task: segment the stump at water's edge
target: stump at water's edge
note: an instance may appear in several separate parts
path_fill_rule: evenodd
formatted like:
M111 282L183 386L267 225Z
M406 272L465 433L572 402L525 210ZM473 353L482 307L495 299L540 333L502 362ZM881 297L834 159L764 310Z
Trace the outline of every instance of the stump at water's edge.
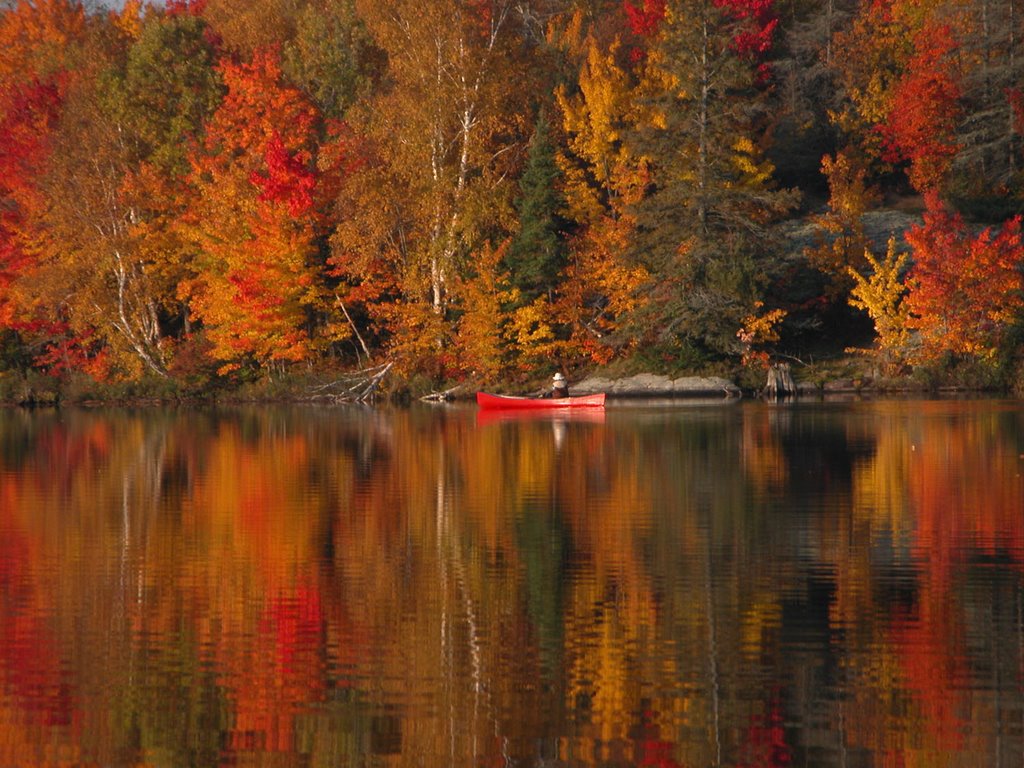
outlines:
M798 392L788 363L774 363L769 366L765 388L763 392L765 396L776 398L791 396Z

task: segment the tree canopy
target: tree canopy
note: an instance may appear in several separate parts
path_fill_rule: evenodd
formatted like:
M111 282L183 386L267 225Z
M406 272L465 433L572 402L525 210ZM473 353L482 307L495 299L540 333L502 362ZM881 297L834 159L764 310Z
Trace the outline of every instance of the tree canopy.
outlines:
M0 325L0 370L80 372L99 379L180 378L200 369L226 381L312 366L343 368L376 359L436 382L464 379L517 381L556 368L571 370L641 354L677 371L713 363L751 365L750 328L771 327L772 351L797 354L811 329L826 327L837 351L850 341L843 324L867 328L865 313L900 310L900 327L879 331L875 347L888 364L960 359L995 365L1014 359L1022 310L1017 215L1024 210L1021 67L1024 18L1010 0L965 5L954 0L831 0L823 6L774 0L606 0L599 2L456 0L373 2L358 0L189 0L102 10L70 0L19 0L0 5ZM873 209L895 198L916 203L921 225L886 253L890 231L874 242L863 222ZM792 218L805 218L817 232L810 245L782 236Z

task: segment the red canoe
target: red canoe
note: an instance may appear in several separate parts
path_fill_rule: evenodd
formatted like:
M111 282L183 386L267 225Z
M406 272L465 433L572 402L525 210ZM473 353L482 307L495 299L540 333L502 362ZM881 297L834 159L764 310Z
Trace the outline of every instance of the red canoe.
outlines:
M482 392L478 392L476 396L478 405L482 409L490 410L507 409L557 409L583 407L602 408L605 402L605 393L564 398L536 398L496 395Z

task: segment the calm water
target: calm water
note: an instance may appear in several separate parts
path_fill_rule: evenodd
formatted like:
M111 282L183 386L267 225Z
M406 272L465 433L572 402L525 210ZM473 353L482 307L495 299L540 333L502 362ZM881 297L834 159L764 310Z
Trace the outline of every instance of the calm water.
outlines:
M0 411L0 765L169 766L1021 766L1024 756L1024 409L1017 403L962 401L768 405L758 403L610 406L603 418L489 420L467 407L429 409L281 408L205 411Z

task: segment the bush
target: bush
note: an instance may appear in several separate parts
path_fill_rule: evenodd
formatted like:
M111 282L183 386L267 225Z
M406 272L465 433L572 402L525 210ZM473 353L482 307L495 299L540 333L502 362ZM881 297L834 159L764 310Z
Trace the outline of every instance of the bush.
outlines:
M17 372L9 371L0 373L0 403L19 405L47 405L56 404L58 400L58 383L56 379L34 370L30 369L24 372Z

